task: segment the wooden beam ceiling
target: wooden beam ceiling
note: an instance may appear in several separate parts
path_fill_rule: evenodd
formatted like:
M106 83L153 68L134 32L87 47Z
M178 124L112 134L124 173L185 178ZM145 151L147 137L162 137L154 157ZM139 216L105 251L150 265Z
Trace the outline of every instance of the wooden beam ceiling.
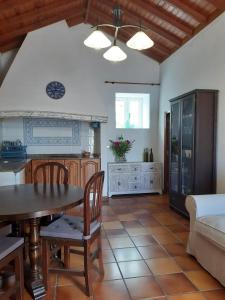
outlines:
M196 3L192 0L161 0L161 1L147 0L64 0L0 0L0 53L20 46L24 39L27 33L47 25L63 20L67 21L68 26L73 26L82 23L88 23L96 25L98 18L101 23L113 23L112 10L115 4L119 4L123 11L122 20L123 24L134 24L139 25L141 20L141 25L150 29L146 32L154 41L154 47L143 52L145 54L161 62L165 59L218 16L225 11L225 0L196 0ZM132 28L124 30L120 30L118 38L125 43L135 31ZM112 30L105 29L106 32L113 36Z

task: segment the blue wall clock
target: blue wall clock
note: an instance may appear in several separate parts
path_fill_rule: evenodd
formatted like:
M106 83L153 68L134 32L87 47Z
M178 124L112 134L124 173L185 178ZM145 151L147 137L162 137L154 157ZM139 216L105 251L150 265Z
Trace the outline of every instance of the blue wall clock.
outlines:
M57 100L63 97L65 93L65 88L63 84L57 81L53 81L49 83L48 83L46 87L46 92L49 97L53 99L57 99Z

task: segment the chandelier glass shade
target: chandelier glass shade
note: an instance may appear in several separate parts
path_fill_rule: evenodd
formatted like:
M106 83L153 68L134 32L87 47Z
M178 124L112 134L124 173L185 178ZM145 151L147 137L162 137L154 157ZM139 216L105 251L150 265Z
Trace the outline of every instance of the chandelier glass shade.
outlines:
M146 28L144 28L140 25L121 25L121 21L122 11L118 5L113 10L113 24L99 24L93 27L96 29L86 38L84 42L85 46L90 47L96 49L100 49L110 47L103 55L104 59L114 62L124 61L127 57L126 53L116 44L117 40L118 31L124 28L135 28L139 30L125 43L130 48L138 50L144 50L150 48L154 45L153 41L144 31L149 30ZM102 27L106 27L115 29L114 36L114 42L112 46L111 46L111 42L108 38L99 28L104 28Z
M98 30L98 28L92 32L84 41L85 46L96 49L108 48L107 47L111 46L111 42L102 31Z
M117 62L125 60L127 57L126 53L118 46L116 45L114 45L108 49L103 55L103 57L107 60L114 62Z
M136 33L127 41L126 45L130 48L138 50L144 50L150 48L154 45L154 42L150 39L146 33L140 30Z

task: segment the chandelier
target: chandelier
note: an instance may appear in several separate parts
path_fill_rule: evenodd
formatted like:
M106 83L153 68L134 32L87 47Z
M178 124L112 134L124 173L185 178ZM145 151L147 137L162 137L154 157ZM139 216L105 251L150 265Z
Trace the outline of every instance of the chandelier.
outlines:
M154 45L154 43L150 37L144 32L148 29L143 27L142 28L141 23L139 26L130 24L126 25L122 25L121 18L123 13L120 7L117 4L112 11L113 15L113 24L99 24L93 27L95 29L84 41L84 45L91 48L97 49L97 50L105 48L110 47L103 55L105 59L113 62L117 62L125 60L127 58L127 54L117 45L117 41L118 31L125 28L136 28L139 30L125 43L128 47L133 49L140 50L148 49ZM113 45L106 35L99 29L102 27L108 27L115 28Z

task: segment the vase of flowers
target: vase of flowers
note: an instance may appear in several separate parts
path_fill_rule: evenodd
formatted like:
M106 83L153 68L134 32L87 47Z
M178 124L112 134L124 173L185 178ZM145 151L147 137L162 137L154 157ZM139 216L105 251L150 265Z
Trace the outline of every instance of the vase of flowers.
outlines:
M110 148L112 151L115 157L115 161L118 162L126 162L126 153L130 151L134 142L134 140L130 141L131 140L125 140L122 135L116 140L114 142L113 140L109 140L110 142Z

